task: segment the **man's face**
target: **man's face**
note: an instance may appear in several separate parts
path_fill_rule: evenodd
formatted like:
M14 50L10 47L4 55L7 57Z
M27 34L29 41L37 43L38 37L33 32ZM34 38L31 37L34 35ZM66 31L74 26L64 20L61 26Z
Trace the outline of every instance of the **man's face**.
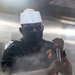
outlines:
M25 41L29 44L32 45L37 45L42 39L43 25L42 27L41 23L37 23L33 24L30 24L22 25L21 32Z

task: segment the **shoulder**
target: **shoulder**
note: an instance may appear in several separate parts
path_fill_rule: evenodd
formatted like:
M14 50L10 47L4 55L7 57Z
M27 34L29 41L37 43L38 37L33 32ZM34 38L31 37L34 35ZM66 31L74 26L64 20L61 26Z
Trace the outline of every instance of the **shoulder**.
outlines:
M50 41L44 40L43 39L43 43L42 46L43 44L43 49L50 50L54 51L55 53L54 43Z
M19 41L17 40L14 41L3 51L7 52L7 51L11 52L12 51L13 52L18 50L22 48L22 41L20 39Z
M7 49L16 47L20 47L24 44L23 43L22 39L18 40L16 40L11 43L7 48Z

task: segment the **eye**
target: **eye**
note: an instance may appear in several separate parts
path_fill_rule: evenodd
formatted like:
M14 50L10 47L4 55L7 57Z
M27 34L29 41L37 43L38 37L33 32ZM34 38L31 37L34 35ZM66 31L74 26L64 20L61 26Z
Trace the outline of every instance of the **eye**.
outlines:
M26 32L30 32L34 31L35 28L35 31L39 31L43 30L43 26L37 26L35 27L25 27L24 30Z

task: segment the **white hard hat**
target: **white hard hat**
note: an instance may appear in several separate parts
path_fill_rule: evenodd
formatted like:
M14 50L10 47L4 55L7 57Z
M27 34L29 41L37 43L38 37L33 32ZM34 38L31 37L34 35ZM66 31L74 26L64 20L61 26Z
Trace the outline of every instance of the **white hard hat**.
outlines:
M35 23L42 22L42 19L39 11L36 11L32 9L28 9L24 10L24 12L20 14L20 24L26 24Z

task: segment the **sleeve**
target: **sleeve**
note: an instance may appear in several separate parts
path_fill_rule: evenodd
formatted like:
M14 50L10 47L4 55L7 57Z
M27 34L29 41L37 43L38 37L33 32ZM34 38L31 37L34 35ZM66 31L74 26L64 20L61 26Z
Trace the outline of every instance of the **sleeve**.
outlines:
M62 61L66 64L65 66L64 75L72 75L72 65L67 58L66 56Z
M14 48L8 48L5 50L4 51L1 64L2 70L4 72L11 72L14 64L15 64L15 58L14 60L15 53L13 49Z
M65 56L66 58L66 53L64 49L61 55L62 60Z

